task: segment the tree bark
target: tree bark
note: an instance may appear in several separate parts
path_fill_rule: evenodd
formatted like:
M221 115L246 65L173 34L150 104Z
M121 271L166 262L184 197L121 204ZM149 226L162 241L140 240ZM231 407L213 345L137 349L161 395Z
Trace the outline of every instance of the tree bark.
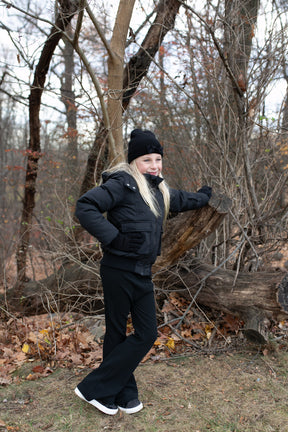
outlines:
M114 27L110 47L112 55L109 55L108 62L108 87L109 91L108 96L108 113L113 136L115 143L115 150L109 148L109 161L115 163L123 161L124 159L123 135L122 128L122 107L123 85L124 61L125 49L128 30L134 6L135 0L120 0Z
M202 208L183 213L167 221L162 241L162 254L155 263L154 270L157 271L162 268L170 266L174 264L188 251L198 245L200 241L216 230L229 210L232 203L230 199L224 195L213 193L208 205Z
M252 47L252 40L254 36L254 29L257 22L258 12L260 3L259 0L225 0L225 23L224 32L225 38L224 49L227 56L227 63L234 77L230 76L229 95L229 102L225 120L225 124L229 124L230 137L232 154L235 153L237 148L241 149L244 169L245 173L245 181L247 186L249 201L247 208L252 220L252 215L255 214L257 220L261 221L258 202L255 189L255 183L253 179L248 142L249 134L253 130L249 125L251 120L246 113L247 106L244 96L248 89L248 80L247 76L248 68ZM261 225L259 224L259 230L261 236Z
M61 81L61 95L62 101L65 105L67 126L67 164L66 168L68 177L71 181L72 186L71 191L74 199L76 199L79 192L77 187L73 183L78 166L78 141L77 118L77 113L76 98L74 90L74 49L71 43L66 38L63 53L65 68ZM71 38L72 36L72 32L71 25L68 25L66 31Z
M247 273L241 272L237 274L235 271L221 268L216 268L211 265L202 263L198 260L187 256L181 263L159 272L155 281L156 289L161 297L165 291L176 290L190 301L237 316L244 321L246 335L262 343L266 340L266 321L288 319L288 275L281 272L263 272Z
M130 60L125 70L123 87L124 91L123 100L123 110L126 110L132 97L135 93L140 82L147 74L149 67L161 45L167 33L174 28L176 16L178 14L181 3L177 0L160 0L157 9L157 13L154 21L143 41L138 51Z

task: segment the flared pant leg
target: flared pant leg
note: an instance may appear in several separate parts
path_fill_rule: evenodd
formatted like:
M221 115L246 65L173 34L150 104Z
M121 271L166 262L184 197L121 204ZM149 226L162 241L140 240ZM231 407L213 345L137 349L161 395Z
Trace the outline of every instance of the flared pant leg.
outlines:
M100 399L116 403L120 405L139 396L136 383L133 373L139 363L152 346L157 337L157 328L153 282L150 277L144 277L127 271L101 266L101 275L104 293L106 329L103 350L103 360L99 368L94 370L77 386L87 400ZM127 319L130 311L135 332L126 338Z

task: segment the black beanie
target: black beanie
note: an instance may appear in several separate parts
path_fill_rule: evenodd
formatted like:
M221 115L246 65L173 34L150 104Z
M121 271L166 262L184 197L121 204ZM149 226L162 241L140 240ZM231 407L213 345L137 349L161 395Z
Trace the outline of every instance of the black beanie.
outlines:
M147 130L135 129L131 133L131 137L128 146L128 162L129 164L135 159L146 154L157 153L163 156L163 148L155 136L153 132Z

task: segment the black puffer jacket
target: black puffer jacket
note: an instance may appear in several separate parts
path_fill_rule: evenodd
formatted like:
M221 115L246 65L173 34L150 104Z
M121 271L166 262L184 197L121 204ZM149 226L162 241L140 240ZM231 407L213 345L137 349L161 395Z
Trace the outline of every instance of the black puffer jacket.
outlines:
M127 173L122 171L110 174L103 173L103 184L87 192L78 200L76 208L76 215L83 227L101 242L104 251L102 264L135 272L141 275L151 275L151 267L161 251L161 238L164 213L164 203L162 195L158 187L162 179L158 177L147 175L145 177L152 187L159 205L160 217L155 216L140 195L136 181ZM180 212L200 208L207 204L209 197L203 193L191 193L179 190L170 189L170 212ZM143 236L143 243L137 252L125 252L108 246L118 236L119 231L122 233L141 232ZM107 217L104 217L103 213L107 213Z

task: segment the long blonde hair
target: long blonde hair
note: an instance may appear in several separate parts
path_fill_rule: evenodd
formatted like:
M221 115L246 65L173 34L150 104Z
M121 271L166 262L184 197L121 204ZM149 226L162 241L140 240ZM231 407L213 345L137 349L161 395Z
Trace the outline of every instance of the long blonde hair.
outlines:
M159 215L159 207L153 192L145 178L143 174L141 174L137 167L135 160L133 160L130 164L122 162L111 168L105 171L111 173L120 171L124 171L131 175L135 180L137 184L140 194L145 202L149 207L155 216L158 217ZM170 206L170 195L168 186L164 180L159 184L159 189L163 195L164 205L164 218L166 219L168 215Z

